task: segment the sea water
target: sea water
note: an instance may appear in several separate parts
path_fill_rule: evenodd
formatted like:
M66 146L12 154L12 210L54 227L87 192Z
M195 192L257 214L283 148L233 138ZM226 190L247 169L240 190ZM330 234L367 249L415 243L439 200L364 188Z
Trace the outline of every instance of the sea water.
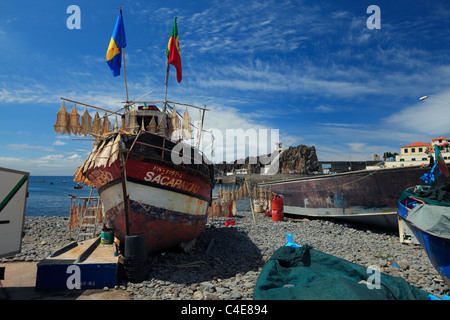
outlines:
M69 194L80 197L89 197L91 191L91 187L84 186L80 189L73 188L78 185L73 181L74 177L72 176L30 176L28 188L28 197L26 201L26 216L69 216L70 212L70 206L71 202ZM94 187L92 194L93 198L99 195Z
M91 191L90 187L85 186L81 189L73 188L78 185L73 180L74 176L30 176L28 188L29 195L26 201L26 216L69 216L70 212L70 207L71 201L69 195L80 197L89 197ZM237 211L250 210L250 206L248 198L237 202ZM220 185L214 185L213 194L217 194L219 190ZM222 189L234 189L237 187L233 185L224 186L223 184ZM93 188L92 193L92 197L98 197L97 189Z

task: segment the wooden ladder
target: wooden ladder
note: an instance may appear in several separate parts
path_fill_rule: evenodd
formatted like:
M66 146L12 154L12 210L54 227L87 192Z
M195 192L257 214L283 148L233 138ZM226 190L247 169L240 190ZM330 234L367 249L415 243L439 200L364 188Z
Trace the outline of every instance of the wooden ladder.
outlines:
M89 198L84 200L85 208L85 212L83 212L82 219L78 229L77 242L92 238L96 236L97 223L98 215L100 208L99 198L93 198L92 195L93 188L92 187L90 193Z

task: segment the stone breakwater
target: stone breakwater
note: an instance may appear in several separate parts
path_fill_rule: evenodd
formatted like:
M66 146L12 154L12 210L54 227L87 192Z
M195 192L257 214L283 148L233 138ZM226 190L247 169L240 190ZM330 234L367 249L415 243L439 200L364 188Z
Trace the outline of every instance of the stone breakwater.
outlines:
M380 267L381 271L390 275L403 277L407 282L437 296L448 295L450 290L432 265L421 246L400 244L398 234L372 230L367 230L346 224L323 220L289 221L275 222L262 214L255 214L256 220L254 224L251 212L239 212L235 219L235 226L225 226L226 218L209 219L206 229L198 238L192 252L188 254L177 248L149 256L147 280L140 283L125 282L119 287L127 290L135 300L147 299L160 300L247 300L253 298L254 285L262 268L274 251L286 243L286 234L291 233L297 244L309 244L314 248L364 266L374 265ZM51 252L68 243L67 217L26 217L21 253L9 258L3 258L0 262L19 261L39 261L48 256Z

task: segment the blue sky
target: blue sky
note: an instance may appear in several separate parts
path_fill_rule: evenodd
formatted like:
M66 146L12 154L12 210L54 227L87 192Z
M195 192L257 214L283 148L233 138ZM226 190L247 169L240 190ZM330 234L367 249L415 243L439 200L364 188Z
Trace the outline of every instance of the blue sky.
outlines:
M127 41L126 56L127 81L130 101L155 88L145 99L163 100L166 59L164 55L174 18L177 17L183 69L183 81L177 84L175 69L170 70L168 99L207 107L205 129L278 129L283 146L315 145L319 160L370 160L373 153L400 152L400 147L417 141L430 142L433 137L450 136L450 118L450 97L450 3L446 1L344 1L249 0L165 1L1 0L0 7L0 166L30 172L35 175L71 175L86 157L92 146L92 141L74 140L74 136L54 134L56 115L62 104L62 97L114 110L120 109L125 93L123 76L113 77L105 61L106 52L118 13L118 7L122 6ZM71 15L65 12L70 5L78 5L81 11L81 29L67 29L66 22ZM369 29L366 23L370 15L366 11L371 4L380 7L381 29ZM436 95L424 101L418 101L423 95ZM81 116L85 107L76 106ZM66 103L69 113L74 104Z

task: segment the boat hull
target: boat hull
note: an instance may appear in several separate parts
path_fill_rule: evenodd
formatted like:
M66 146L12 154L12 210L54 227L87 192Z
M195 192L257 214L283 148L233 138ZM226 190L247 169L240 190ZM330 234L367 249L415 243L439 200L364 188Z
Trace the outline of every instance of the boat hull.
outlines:
M320 218L330 218L344 220L356 223L360 223L390 230L398 230L398 220L397 216L398 198L404 189L421 183L420 177L429 170L419 167L405 167L403 168L389 168L372 171L363 170L337 174L318 176L260 184L265 189L270 189L275 193L283 196L284 212L288 214Z
M128 152L101 166L92 166L84 172L85 176L97 189L103 204L105 222L108 228L112 228L116 237L124 244L126 236L144 234L148 253L153 253L182 243L191 241L198 237L206 226L208 207L211 203L213 183L211 177L213 173L209 175L203 174L212 169L205 164L194 165L174 164L166 154L166 160L153 155L163 148L155 143L154 137L160 138L154 135L148 136L141 134L138 138L125 140L124 144L136 143L136 147L126 145ZM167 150L170 140L161 141Z
M450 240L433 235L419 228L412 224L407 220L409 210L401 201L399 204L398 216L409 228L411 230L418 241L427 254L430 261L434 267L441 276L448 286L450 286Z
M114 229L116 237L123 242L127 235L145 234L147 252L152 253L185 242L191 241L200 235L206 225L208 202L194 197L154 187L145 186L131 182L127 182L127 188L129 195L128 218L125 213L125 201L119 197L122 193L122 184L118 183L103 190L100 195L104 205L106 223L109 227ZM127 233L126 226L127 222L129 227Z

